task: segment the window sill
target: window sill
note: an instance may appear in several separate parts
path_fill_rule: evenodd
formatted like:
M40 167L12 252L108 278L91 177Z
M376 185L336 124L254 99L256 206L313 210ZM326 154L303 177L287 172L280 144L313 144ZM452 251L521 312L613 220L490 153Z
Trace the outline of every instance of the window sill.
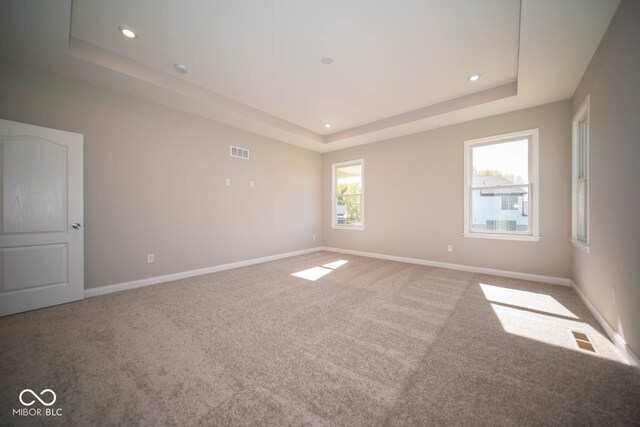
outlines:
M540 236L522 235L495 234L489 233L478 233L466 232L463 233L464 237L474 238L489 239L502 240L523 241L538 242L541 238Z
M361 226L348 226L332 225L332 228L335 229L340 230L359 231L363 231L365 227Z
M590 246L580 241L575 240L571 240L572 246L583 251L584 252L588 254L590 253Z

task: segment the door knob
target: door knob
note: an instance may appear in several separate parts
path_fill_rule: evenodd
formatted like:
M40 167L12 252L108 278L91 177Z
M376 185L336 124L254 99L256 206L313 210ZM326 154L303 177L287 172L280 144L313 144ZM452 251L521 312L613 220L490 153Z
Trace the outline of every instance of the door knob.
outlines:
M72 226L74 229L79 229L81 228L81 224L79 223L73 223Z

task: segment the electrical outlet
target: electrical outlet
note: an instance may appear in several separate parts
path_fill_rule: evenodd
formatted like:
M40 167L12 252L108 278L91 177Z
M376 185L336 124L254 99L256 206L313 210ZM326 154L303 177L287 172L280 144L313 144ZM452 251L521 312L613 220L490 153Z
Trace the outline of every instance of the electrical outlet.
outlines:
M448 252L453 252L453 245L451 244L449 244L447 248Z
M255 183L254 181L250 181L249 186L251 187L249 188L253 188L255 187Z
M153 254L148 254L147 257L147 262L150 263L154 263L155 261L155 255Z
M231 184L231 180L230 178L226 178L225 180L225 184L228 186L232 185Z
M616 288L614 287L612 287L612 299L614 306L616 303Z

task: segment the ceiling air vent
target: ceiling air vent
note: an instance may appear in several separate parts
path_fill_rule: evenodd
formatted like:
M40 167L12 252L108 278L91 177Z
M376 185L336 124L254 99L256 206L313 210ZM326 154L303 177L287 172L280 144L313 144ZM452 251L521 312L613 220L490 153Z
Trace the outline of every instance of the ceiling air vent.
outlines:
M230 146L230 156L245 159L249 159L249 150L247 149L242 148L234 146Z

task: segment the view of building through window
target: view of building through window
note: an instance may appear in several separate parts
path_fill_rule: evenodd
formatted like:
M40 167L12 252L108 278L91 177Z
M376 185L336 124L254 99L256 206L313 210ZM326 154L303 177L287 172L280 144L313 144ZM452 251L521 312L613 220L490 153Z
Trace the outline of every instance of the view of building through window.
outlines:
M471 231L486 231L528 233L530 229L528 206L530 189L529 180L529 138L519 140L474 146L471 151L472 162L471 217Z

